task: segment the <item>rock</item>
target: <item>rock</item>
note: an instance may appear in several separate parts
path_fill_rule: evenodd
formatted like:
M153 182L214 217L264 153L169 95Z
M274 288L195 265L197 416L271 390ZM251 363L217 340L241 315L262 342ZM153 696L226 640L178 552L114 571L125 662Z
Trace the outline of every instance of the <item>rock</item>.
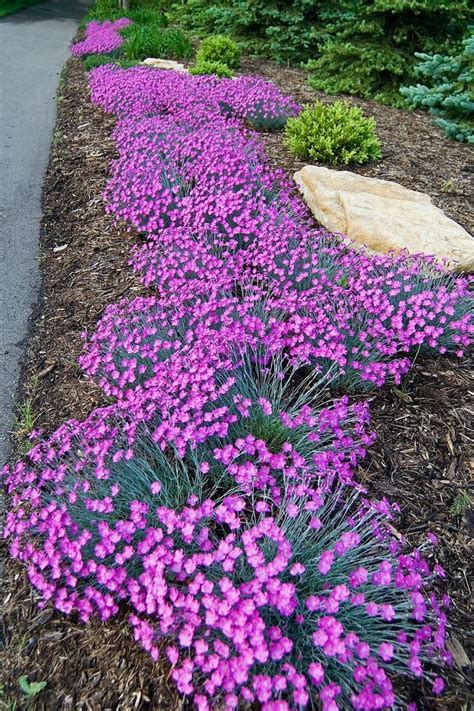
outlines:
M155 68L160 69L172 70L180 72L186 72L187 70L183 64L175 61L157 58L148 58L143 60L141 64L147 66Z
M307 204L318 221L330 231L343 233L353 242L364 245L374 251L384 253L391 251L399 252L406 249L410 254L420 253L433 256L440 260L446 259L449 265L460 271L474 271L474 240L466 230L445 215L443 211L434 205L427 194L407 189L394 182L366 177L349 172L308 165L295 174L294 178Z

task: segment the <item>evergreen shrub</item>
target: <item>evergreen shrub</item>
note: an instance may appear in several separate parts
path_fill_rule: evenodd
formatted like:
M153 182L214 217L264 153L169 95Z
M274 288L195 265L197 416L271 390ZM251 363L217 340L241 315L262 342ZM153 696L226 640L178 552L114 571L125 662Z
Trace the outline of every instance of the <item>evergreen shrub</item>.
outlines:
M380 141L375 130L375 119L365 117L360 109L345 101L337 101L329 105L317 100L313 105L307 106L298 116L288 119L285 131L285 139L290 152L298 157L332 165L338 165L352 163L363 163L380 158L382 154Z
M235 69L239 67L240 63L240 48L231 38L221 35L214 35L203 40L196 55L196 61L198 65L204 62L218 62L225 65L231 69Z
M399 90L415 78L416 52L443 51L461 41L470 12L467 0L343 0L340 4L345 11L335 14L325 29L329 38L323 47L321 54L307 64L310 75L309 82L314 89L331 94L348 94L376 100L382 103L402 106L404 102Z
M451 139L463 142L474 143L474 34L464 40L462 52L455 56L450 56L437 54L431 55L419 53L416 55L421 61L417 68L417 75L425 78L425 83L401 88L401 92L406 98L410 106L416 108L426 108L435 118L435 122L446 134Z

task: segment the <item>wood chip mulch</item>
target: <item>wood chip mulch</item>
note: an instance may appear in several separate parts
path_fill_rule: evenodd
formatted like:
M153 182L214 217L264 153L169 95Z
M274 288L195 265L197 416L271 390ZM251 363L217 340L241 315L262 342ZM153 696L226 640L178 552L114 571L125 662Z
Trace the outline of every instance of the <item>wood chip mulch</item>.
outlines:
M146 292L127 264L131 245L137 238L106 215L101 195L116 151L111 135L115 121L90 103L86 77L80 61L72 59L66 65L59 88L57 121L43 195L43 217L41 242L42 292L25 359L22 398L30 398L37 426L51 432L68 417L83 418L95 407L105 404L106 400L101 390L85 377L77 362L82 349L81 332L93 330L106 305L115 302L122 296L136 296ZM39 709L47 711L107 711L141 709L183 709L172 685L167 683L168 667L161 663L153 664L133 640L126 611L110 625L81 625L48 609L38 610L34 593L21 566L7 559L6 545L1 543L5 569L0 573L0 684L4 685L3 697L0 691L0 711L13 711L15 701L17 709ZM47 681L47 687L34 699L28 701L19 690L18 679L26 674L30 681Z
M23 398L30 398L37 425L50 432L68 417L83 418L92 408L105 402L102 392L85 377L76 362L82 347L81 331L92 330L106 305L123 297L146 293L127 265L130 244L137 239L105 214L101 194L116 150L110 135L114 121L90 104L84 71L79 60L71 59L66 66L59 91L57 124L44 190L44 213L41 252L43 288L25 360ZM449 675L449 691L439 702L426 689L421 692L420 707L434 711L467 711L470 702L469 679L472 655L472 580L468 567L473 558L474 515L472 505L474 452L472 431L473 381L468 362L443 358L420 361L413 367L402 388L386 388L371 397L373 425L380 437L358 473L372 495L398 501L403 512L396 528L416 544L430 530L440 538L436 556L448 573L438 588L452 597L450 643L455 663ZM181 709L186 705L177 698L165 663L153 664L132 639L125 612L111 623L82 626L48 608L39 611L22 567L8 560L3 543L3 576L0 561L0 709L82 710ZM384 147L383 161L357 170L365 174L395 180L410 188L428 192L450 217L472 231L474 215L468 204L469 148L446 140L424 114L412 114L368 102L353 100L376 118ZM246 60L243 71L266 75L302 102L318 96L307 87L302 71L282 68L269 62ZM291 173L302 166L287 154L280 135L262 136L271 160ZM32 681L47 681L47 687L31 701L22 696L17 681L24 674Z

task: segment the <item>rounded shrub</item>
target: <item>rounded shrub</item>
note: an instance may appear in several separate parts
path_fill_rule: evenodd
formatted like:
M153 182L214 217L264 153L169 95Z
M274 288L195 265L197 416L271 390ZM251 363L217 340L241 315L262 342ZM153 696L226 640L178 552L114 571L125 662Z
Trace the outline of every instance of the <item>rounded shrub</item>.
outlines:
M364 116L361 110L346 101L337 101L329 105L317 100L313 105L307 106L297 117L289 118L285 129L287 145L291 153L300 158L313 160L331 165L337 165L353 163L362 163L380 158L382 154L380 141L375 130L375 120Z
M199 64L206 61L216 62L220 62L235 70L240 64L240 51L239 47L231 38L221 35L215 35L205 38L201 44L196 56L196 62Z
M202 60L189 69L190 74L195 75L214 75L221 78L233 78L233 73L228 65L220 61Z

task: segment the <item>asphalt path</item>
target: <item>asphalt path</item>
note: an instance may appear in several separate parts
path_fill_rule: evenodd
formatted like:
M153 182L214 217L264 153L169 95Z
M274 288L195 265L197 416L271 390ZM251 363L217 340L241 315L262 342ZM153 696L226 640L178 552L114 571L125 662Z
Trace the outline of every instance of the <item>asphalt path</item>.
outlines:
M54 126L56 110L56 92L62 67L68 56L68 47L91 0L51 0L0 19L0 467L7 460L9 449L9 435L14 425L14 411L24 349L34 307L38 300L41 281L38 261L41 217L41 193Z

